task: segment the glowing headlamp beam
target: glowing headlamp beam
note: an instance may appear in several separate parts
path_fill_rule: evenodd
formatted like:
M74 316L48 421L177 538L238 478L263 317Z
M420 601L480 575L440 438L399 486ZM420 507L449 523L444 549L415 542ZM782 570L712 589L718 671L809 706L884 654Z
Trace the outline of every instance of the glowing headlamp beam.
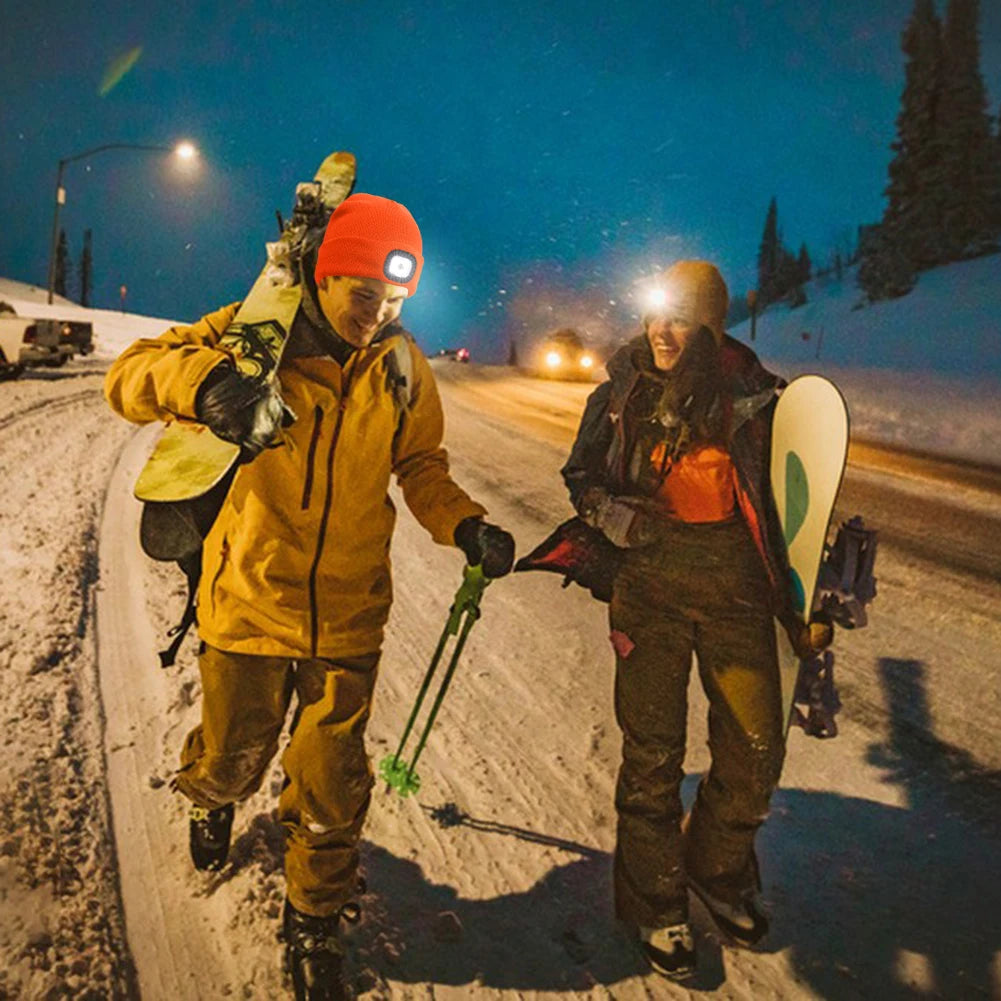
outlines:
M661 288L654 288L647 291L646 299L648 308L655 309L663 307L667 301L667 294L665 290Z

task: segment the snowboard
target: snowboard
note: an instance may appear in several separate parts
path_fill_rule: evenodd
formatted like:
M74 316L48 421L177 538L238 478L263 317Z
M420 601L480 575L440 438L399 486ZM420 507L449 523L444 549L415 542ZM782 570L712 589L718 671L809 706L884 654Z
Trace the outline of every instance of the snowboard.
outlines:
M218 344L232 354L238 369L253 378L275 381L282 351L303 295L300 262L304 254L321 240L332 211L352 192L356 176L356 159L350 152L332 152L319 166L312 181L297 185L292 217L283 225L278 241L267 244L267 262ZM133 495L145 502L174 504L204 496L223 481L240 456L240 446L219 439L205 426L187 419L168 422L136 482Z
M807 623L813 611L819 569L824 556L829 526L842 480L847 456L849 421L847 407L841 393L833 383L819 375L804 375L793 380L781 393L773 415L770 466L771 486L787 549L795 609ZM788 732L800 663L783 628L777 625L784 728Z

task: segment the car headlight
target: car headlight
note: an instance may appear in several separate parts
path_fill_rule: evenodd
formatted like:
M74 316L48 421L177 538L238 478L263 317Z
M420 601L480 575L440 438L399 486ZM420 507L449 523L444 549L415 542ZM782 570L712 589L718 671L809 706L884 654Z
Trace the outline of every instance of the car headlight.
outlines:
M585 369L589 369L593 366L594 362L592 356L585 354L580 357L579 363L581 367Z
M561 355L555 351L551 351L547 353L545 360L547 366L551 368L555 368L561 365L562 361Z

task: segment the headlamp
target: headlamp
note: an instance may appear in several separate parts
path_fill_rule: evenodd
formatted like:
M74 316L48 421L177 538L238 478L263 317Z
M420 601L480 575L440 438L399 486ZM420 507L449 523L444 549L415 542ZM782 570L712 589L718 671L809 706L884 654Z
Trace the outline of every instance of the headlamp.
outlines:
M646 295L646 301L648 309L655 310L661 308L667 303L667 292L662 288L651 288Z
M546 364L551 368L558 367L562 362L562 357L557 351L549 351L546 356Z
M591 368L593 365L593 360L592 356L588 354L585 354L580 357L579 363L582 368L587 369Z
M406 283L411 279L415 272L417 265L415 256L403 250L393 250L387 255L384 266L384 275L390 282L399 283Z

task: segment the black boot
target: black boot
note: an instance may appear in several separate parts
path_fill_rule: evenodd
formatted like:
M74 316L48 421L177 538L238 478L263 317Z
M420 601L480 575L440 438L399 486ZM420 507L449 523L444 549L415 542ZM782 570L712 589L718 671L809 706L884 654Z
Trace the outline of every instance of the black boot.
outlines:
M726 933L737 945L752 946L765 936L769 930L769 923L766 915L758 903L756 892L752 888L744 893L737 904L728 903L712 896L708 891L689 877L688 884L695 894L702 902L719 929Z
M340 912L324 917L316 917L299 911L286 899L283 920L286 964L292 978L296 1001L346 1001L347 996L343 979L343 951L339 936Z
M218 871L224 865L228 855L234 812L233 803L214 809L208 809L194 805L189 809L189 843L191 858L196 869L202 871Z

